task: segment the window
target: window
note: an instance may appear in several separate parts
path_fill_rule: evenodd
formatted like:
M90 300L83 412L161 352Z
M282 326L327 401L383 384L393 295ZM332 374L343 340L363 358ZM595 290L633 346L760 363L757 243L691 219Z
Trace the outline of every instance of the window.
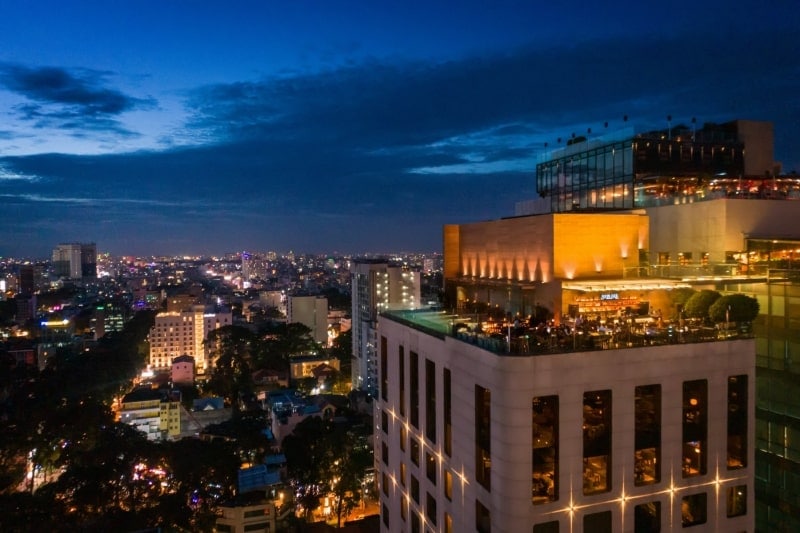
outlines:
M747 466L748 391L748 375L739 375L729 377L728 382L727 459L727 469L735 469Z
M420 533L420 521L419 517L416 513L412 513L411 518L411 532L414 533Z
M388 429L389 425L388 420L388 415L385 411L381 411L381 424L383 432L388 435Z
M399 412L402 417L406 417L405 378L405 366L404 347L399 345L398 358L398 362L399 400Z
M408 513L408 502L406 498L401 498L400 502L400 506L401 518L404 522L407 521Z
M444 434L444 451L448 456L452 456L452 414L451 391L451 374L449 369L445 368L443 371L443 402Z
M535 524L533 527L533 533L559 533L559 528L560 526L559 521L544 522L546 523Z
M410 454L412 463L419 466L419 462L420 448L419 442L414 438L410 438Z
M265 531L269 531L270 526L269 522L259 522L261 523L255 523L246 525L243 527L244 532L255 531L261 532Z
M491 432L491 417L490 408L491 404L490 391L476 384L475 389L475 447L476 477L478 482L489 491L490 487L491 452L490 448Z
M380 346L380 371L381 375L380 386L380 394L383 401L388 401L388 354L387 341L386 337L382 336Z
M400 480L403 487L407 486L406 485L406 467L405 463L401 462L400 465Z
M411 475L411 497L418 505L420 501L420 493L419 482L417 478L413 475Z
M663 265L668 266L670 263L670 256L669 252L658 252L657 258L658 262L658 265Z
M382 452L382 459L384 464L388 466L389 462L389 453L387 444L385 442L381 442Z
M612 533L612 515L611 511L605 511L603 512L593 513L584 515L583 520L583 531L595 533Z
M401 426L400 429L400 445L401 451L406 452L407 431L405 427L406 426Z
M557 485L558 481L557 469L558 463L558 396L534 397L532 401L532 503L539 504L556 501L558 497Z
M727 490L727 517L733 517L742 516L747 514L747 485L739 485L737 486L729 487Z
M453 480L452 473L448 470L444 470L444 489L445 495L448 500L452 501L452 496Z
M634 509L634 533L658 533L661 529L661 506L659 501L653 501L636 505Z
M682 527L689 527L706 523L707 505L707 496L704 492L683 497L681 505Z
M707 379L683 382L683 477L687 478L706 474L707 456Z
M437 504L436 500L430 493L426 493L426 515L427 517L433 525L437 525Z
M425 455L426 463L426 471L427 477L435 486L437 481L437 474L436 476L437 468L436 457L426 451Z
M635 415L634 480L636 486L658 483L660 479L661 447L661 385L638 386L635 389Z
M410 422L415 428L419 428L419 377L418 354L412 351L410 353Z
M432 443L436 443L436 400L435 363L426 358L425 365L426 394L425 401L425 418L425 435Z
M383 492L387 497L389 494L389 486L387 474L384 472L382 474L381 483Z
M448 513L444 512L444 526L443 533L453 533L453 520L452 516Z
M388 528L389 526L389 511L387 506L384 502L382 505L381 515L383 520L384 525Z
M490 513L489 509L484 506L480 501L476 500L476 519L475 527L478 533L491 533L491 524Z
M606 390L584 392L583 402L583 494L588 495L611 491L611 434L611 390Z

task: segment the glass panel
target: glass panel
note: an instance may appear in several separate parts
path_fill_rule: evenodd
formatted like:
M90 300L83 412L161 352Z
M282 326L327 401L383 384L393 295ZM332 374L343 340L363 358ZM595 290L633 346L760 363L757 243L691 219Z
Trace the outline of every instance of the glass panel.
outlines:
M727 490L727 517L732 517L747 515L747 485L738 485L740 486L729 487Z
M727 465L730 470L747 466L748 390L748 375L743 375L729 377L728 384L727 459Z
M584 515L583 524L583 529L585 532L600 533L612 533L612 515L611 511L603 511L605 512L593 513Z
M661 503L656 501L640 504L635 506L634 511L634 533L657 533L661 531Z
M490 427L491 419L490 411L491 399L489 390L477 385L475 387L475 445L476 477L478 482L489 491L490 485L491 453L490 447L491 435Z
M706 493L699 493L682 498L681 508L682 522L682 527L688 527L705 523L707 519L707 497Z
M611 390L584 392L583 409L583 493L587 495L610 491L611 487L611 397Z
M557 521L545 522L547 523L535 524L533 527L533 533L559 533L559 522Z
M532 406L532 500L534 504L538 504L556 501L558 497L557 485L558 447L558 396L533 397Z
M683 387L683 469L683 478L705 475L707 471L707 409L707 380L685 381Z
M661 385L649 385L635 387L635 436L634 467L635 485L639 486L660 482L661 438Z

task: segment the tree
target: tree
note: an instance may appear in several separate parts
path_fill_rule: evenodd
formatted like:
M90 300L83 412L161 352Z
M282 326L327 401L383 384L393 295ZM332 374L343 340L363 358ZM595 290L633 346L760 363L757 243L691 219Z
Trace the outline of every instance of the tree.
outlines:
M367 469L372 465L373 459L372 454L367 446L368 440L361 442L353 432L339 426L335 433L339 435L334 437L336 459L331 468L331 474L333 481L331 491L333 495L333 506L337 519L337 527L341 527L342 517L346 517L361 501L361 486Z
M760 308L757 299L743 294L732 294L719 297L709 308L709 316L713 322L737 322L750 323L758 316Z
M696 290L689 288L678 288L670 291L669 295L672 306L676 309L676 315L678 315L680 309L684 309L688 300L698 292Z
M711 305L720 297L720 293L714 290L704 289L694 294L686 301L684 309L687 318L708 319L708 312Z
M319 417L308 417L297 425L293 433L283 440L283 450L286 457L289 476L297 482L298 498L308 517L319 506L321 497L332 496L334 503L334 509L340 524L342 518L359 503L361 496L361 484L367 470L372 464L372 457L369 445L369 439L362 438L350 428Z
M299 504L303 506L307 519L320 505L320 498L329 492L330 477L328 473L329 466L335 460L330 436L332 432L332 422L324 420L320 417L309 416L298 424L292 433L284 438L282 444L283 452L286 458L289 477L295 481Z
M234 417L239 416L241 410L240 406L245 395L253 391L251 364L251 346L253 342L253 335L248 329L238 326L231 325L220 328L210 333L206 341L211 347L212 358L215 362L212 376L208 384L208 389L230 400Z

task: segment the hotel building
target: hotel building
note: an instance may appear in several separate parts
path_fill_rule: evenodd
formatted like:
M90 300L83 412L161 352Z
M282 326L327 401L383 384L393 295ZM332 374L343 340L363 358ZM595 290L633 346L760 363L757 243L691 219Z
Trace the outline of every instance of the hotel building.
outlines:
M385 531L650 531L690 528L730 531L768 531L796 531L798 463L794 399L800 391L792 376L798 343L792 325L800 316L796 254L800 247L800 196L798 179L778 176L772 157L772 128L766 123L738 122L577 141L552 153L537 166L537 187L548 206L547 213L444 227L445 288L449 312L384 312L376 336L379 355L375 453ZM724 293L744 293L758 299L761 311L751 330L731 338L714 330L687 326L670 294L677 288L714 289ZM539 317L544 310L552 320L545 335L519 335L513 317ZM592 334L578 326L584 320L599 326Z
M214 330L232 324L232 314L228 312L212 312L203 305L193 305L190 310L162 312L156 315L154 325L151 329L148 338L150 346L149 363L149 370L157 372L166 372L170 371L174 359L180 356L188 355L194 358L195 363L194 367L197 374L204 374L211 369L213 362L208 359L205 341L209 333Z

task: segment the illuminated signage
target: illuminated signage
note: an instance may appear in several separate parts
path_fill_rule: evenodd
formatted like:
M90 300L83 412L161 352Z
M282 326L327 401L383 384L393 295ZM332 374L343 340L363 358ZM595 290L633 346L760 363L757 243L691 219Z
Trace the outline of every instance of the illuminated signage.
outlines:
M600 296L600 300L605 301L614 300L618 300L619 298L619 294L617 293L602 293Z

